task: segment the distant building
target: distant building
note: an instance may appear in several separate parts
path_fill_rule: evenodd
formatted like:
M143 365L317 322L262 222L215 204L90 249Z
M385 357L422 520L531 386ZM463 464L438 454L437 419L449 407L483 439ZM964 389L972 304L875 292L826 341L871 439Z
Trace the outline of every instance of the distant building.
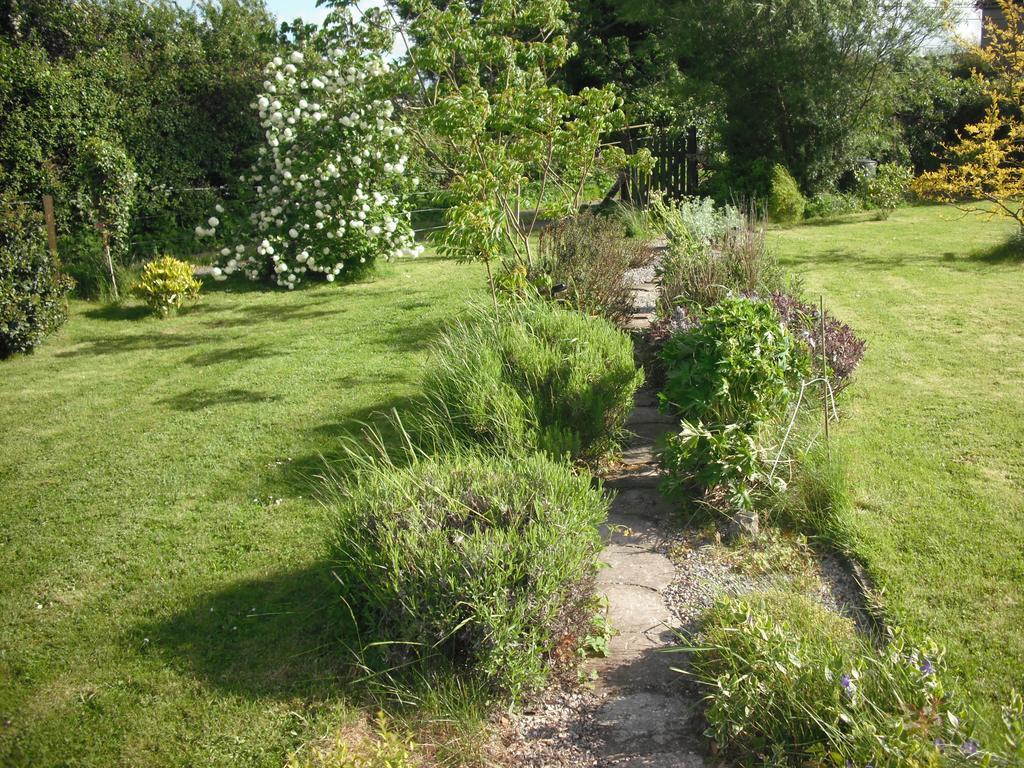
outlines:
M990 41L989 34L989 28L992 23L1000 27L1005 26L1006 22L1003 12L999 4L996 0L978 0L976 6L982 13L982 26L981 43L982 47L987 47ZM1018 4L1022 0L1017 0Z

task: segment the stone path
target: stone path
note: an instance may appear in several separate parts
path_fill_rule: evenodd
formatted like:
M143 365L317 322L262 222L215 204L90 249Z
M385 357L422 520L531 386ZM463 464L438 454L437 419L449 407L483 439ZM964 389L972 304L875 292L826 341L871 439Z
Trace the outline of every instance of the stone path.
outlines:
M601 558L607 566L598 575L599 589L607 601L608 617L617 634L610 640L610 656L590 662L598 675L598 691L607 695L594 715L603 737L600 751L607 766L703 767L706 740L701 734L699 699L684 676L671 669L683 663L679 654L663 653L663 648L679 643L674 617L664 594L676 577L676 569L666 552L669 537L664 526L673 516L672 506L664 500L657 488L662 474L655 455L661 437L673 428L672 419L659 411L655 394L645 388L638 392L627 427L634 436L623 453L623 465L605 479L606 486L617 491L605 533L607 544ZM636 270L635 313L626 327L640 331L653 322L657 291L652 268Z
M659 411L653 390L639 390L627 426L633 436L623 452L622 463L604 477L606 487L616 492L609 519L602 532L607 545L600 558L606 566L598 574L598 589L607 602L607 615L616 634L610 639L608 657L589 661L585 671L597 673L593 691L557 690L516 721L508 746L510 763L519 766L591 768L704 768L707 741L701 732L700 696L693 683L672 668L685 664L682 654L662 652L680 641L675 629L679 625L665 593L679 576L667 552L674 538L667 528L675 513L657 490L662 476L656 457L657 443L672 426L672 420ZM635 311L625 326L630 331L643 331L653 322L657 295L654 266L632 270Z

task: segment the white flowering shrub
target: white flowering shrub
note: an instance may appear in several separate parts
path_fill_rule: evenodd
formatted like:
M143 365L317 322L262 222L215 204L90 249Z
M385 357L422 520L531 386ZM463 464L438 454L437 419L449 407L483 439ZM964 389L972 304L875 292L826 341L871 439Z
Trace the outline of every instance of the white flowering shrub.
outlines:
M252 190L249 220L222 224L217 214L195 229L198 237L217 238L223 245L213 273L217 280L239 271L252 280L268 280L289 290L313 275L332 281L380 258L415 256L423 249L415 244L405 198L417 181L407 176L404 132L395 115L388 64L381 56L384 44L380 15L368 14L358 21L345 9L333 12L327 25L300 48L267 64L263 91L252 106L258 113L266 140L250 173L239 179Z

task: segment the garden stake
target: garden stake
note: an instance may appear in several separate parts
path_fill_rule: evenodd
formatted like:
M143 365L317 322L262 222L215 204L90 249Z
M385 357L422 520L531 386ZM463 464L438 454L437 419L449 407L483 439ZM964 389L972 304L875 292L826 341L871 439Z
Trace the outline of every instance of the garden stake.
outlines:
M823 398L824 428L824 435L827 454L830 456L829 423L829 387L826 348L825 317L823 296L820 296L820 336L822 368Z

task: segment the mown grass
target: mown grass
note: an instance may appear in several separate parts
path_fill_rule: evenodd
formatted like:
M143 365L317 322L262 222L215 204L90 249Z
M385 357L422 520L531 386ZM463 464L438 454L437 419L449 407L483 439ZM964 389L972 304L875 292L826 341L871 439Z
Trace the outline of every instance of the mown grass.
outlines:
M343 287L323 286L287 293L208 285L200 305L166 321L150 318L133 306L110 309L75 302L68 325L33 355L0 364L4 395L0 415L0 764L7 766L281 765L290 749L327 734L356 710L339 679L337 599L326 567L323 522L310 482L340 433L378 410L401 406L415 394L427 345L442 324L486 291L482 270L433 258L387 266L372 280Z
M843 405L845 416L837 435L848 458L855 507L852 520L857 549L884 595L884 603L894 619L948 647L949 662L963 689L991 727L1012 688L1024 688L1024 331L1024 252L1010 244L1013 225L963 217L948 207L915 207L896 212L889 221L844 221L772 232L771 240L785 268L800 272L810 295L824 294L828 305L869 342L868 352Z

